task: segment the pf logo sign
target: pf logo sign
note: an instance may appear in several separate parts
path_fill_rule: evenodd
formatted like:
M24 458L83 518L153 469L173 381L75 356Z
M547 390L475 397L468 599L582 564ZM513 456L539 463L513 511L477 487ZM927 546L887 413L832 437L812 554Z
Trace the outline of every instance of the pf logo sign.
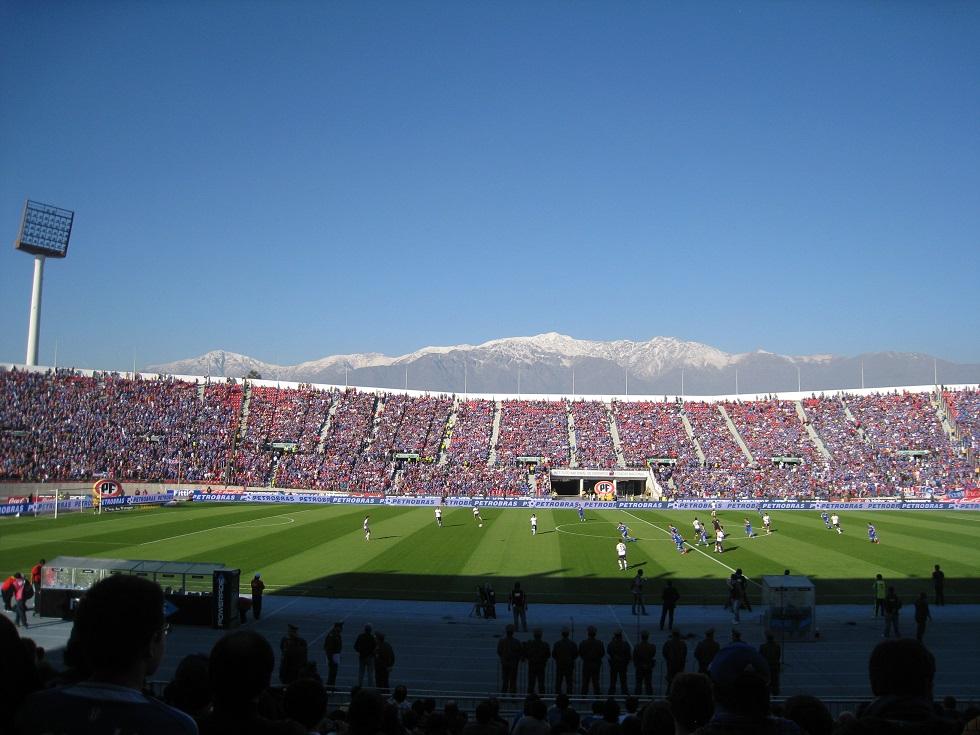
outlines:
M610 501L615 498L615 489L613 481L603 480L595 483L594 488L595 495L599 500Z
M113 480L97 480L93 487L93 497L97 499L112 498L124 496L123 488L121 484Z

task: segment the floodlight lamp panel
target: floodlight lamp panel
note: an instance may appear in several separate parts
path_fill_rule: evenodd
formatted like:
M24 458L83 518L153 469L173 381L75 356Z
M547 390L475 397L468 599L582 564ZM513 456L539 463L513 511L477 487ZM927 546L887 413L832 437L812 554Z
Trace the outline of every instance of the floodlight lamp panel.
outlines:
M19 236L15 244L16 249L36 255L58 258L66 258L73 222L74 212L38 202L28 200L25 205Z

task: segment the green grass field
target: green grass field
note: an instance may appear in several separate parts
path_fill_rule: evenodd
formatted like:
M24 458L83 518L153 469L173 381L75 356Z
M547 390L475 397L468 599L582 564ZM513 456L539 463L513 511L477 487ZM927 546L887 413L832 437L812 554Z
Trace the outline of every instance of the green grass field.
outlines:
M500 602L515 580L522 580L532 602L596 603L628 600L629 579L639 567L651 581L651 598L657 598L660 580L674 579L686 603L720 603L731 568L740 567L752 580L787 569L815 580L819 603L869 601L872 577L880 572L908 599L920 590L931 591L930 574L935 563L941 564L947 576L947 597L950 602L976 602L980 597L980 543L980 514L964 512L843 512L844 536L825 529L816 512L774 512L772 535L745 539L741 523L744 513L729 510L719 515L729 534L724 555L696 550L679 555L664 529L673 522L691 542L694 512L590 511L582 524L574 510L538 510L539 535L530 537L529 510L484 508L485 527L478 529L468 508L446 508L443 529L436 526L432 507L232 505L183 504L175 508L156 508L103 514L77 513L54 518L8 518L0 521L0 572L26 571L40 558L63 556L220 562L241 569L244 583L259 570L272 593L361 598L471 600L480 582L492 581ZM616 521L625 520L639 541L629 544L630 572L618 571L615 557ZM869 544L865 528L870 519L877 525L882 544ZM364 541L360 523L367 512L371 515L372 540Z

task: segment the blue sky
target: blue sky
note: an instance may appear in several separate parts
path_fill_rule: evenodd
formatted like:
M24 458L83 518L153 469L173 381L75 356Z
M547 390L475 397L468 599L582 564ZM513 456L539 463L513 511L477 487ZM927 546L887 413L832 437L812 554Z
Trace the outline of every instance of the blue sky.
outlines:
M65 364L119 369L182 358L220 347L280 364L361 350L398 354L432 344L469 343L554 330L590 340L676 335L735 352L763 349L787 354L919 351L961 362L980 362L980 205L980 4L959 2L528 3L212 2L8 2L0 4L0 243L0 362L24 360L32 261L11 248L25 197L77 210L69 258L46 265L40 362Z

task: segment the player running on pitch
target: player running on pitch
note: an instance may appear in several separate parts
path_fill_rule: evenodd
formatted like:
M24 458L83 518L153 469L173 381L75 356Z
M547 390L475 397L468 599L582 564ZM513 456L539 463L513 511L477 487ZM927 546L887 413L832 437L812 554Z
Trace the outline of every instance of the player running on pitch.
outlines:
M755 537L755 534L752 525L751 521L746 517L743 521L746 537L751 538Z
M536 536L538 523L536 514L532 513L530 520L531 532L532 536Z
M702 525L698 533L698 538L697 545L710 546L709 542L706 528Z
M585 522L586 520L584 504L580 503L577 509L578 515L580 522Z
M624 542L636 542L637 538L630 536L629 528L624 522L620 522L617 527L617 531L620 533L621 537Z
M762 520L766 535L771 535L772 532L771 527L771 517L767 512L762 515Z
M474 520L478 522L478 526L482 528L484 521L481 515L480 509L478 506L474 506L472 510Z
M715 533L715 538L714 551L717 553L723 553L723 541L725 537L724 531L719 529Z
M618 568L623 571L628 570L627 553L626 545L624 541L620 540L616 545L617 556L618 560Z
M840 523L840 519L839 514L835 513L831 515L831 522L832 528L836 530L839 535L842 535L842 529Z
M878 538L876 529L874 525L868 522L868 535L870 543L879 544L881 540Z
M820 516L824 523L827 529L830 530L831 528L831 523L830 518L827 512L823 511Z
M371 533L369 522L369 516L365 516L362 525L365 538L366 541L370 541Z
M435 519L439 528L443 527L442 512L442 508L439 506L437 506L434 511L435 515Z
M685 541L675 527L672 533L672 539L678 551L682 554L688 553L691 550L685 546Z

